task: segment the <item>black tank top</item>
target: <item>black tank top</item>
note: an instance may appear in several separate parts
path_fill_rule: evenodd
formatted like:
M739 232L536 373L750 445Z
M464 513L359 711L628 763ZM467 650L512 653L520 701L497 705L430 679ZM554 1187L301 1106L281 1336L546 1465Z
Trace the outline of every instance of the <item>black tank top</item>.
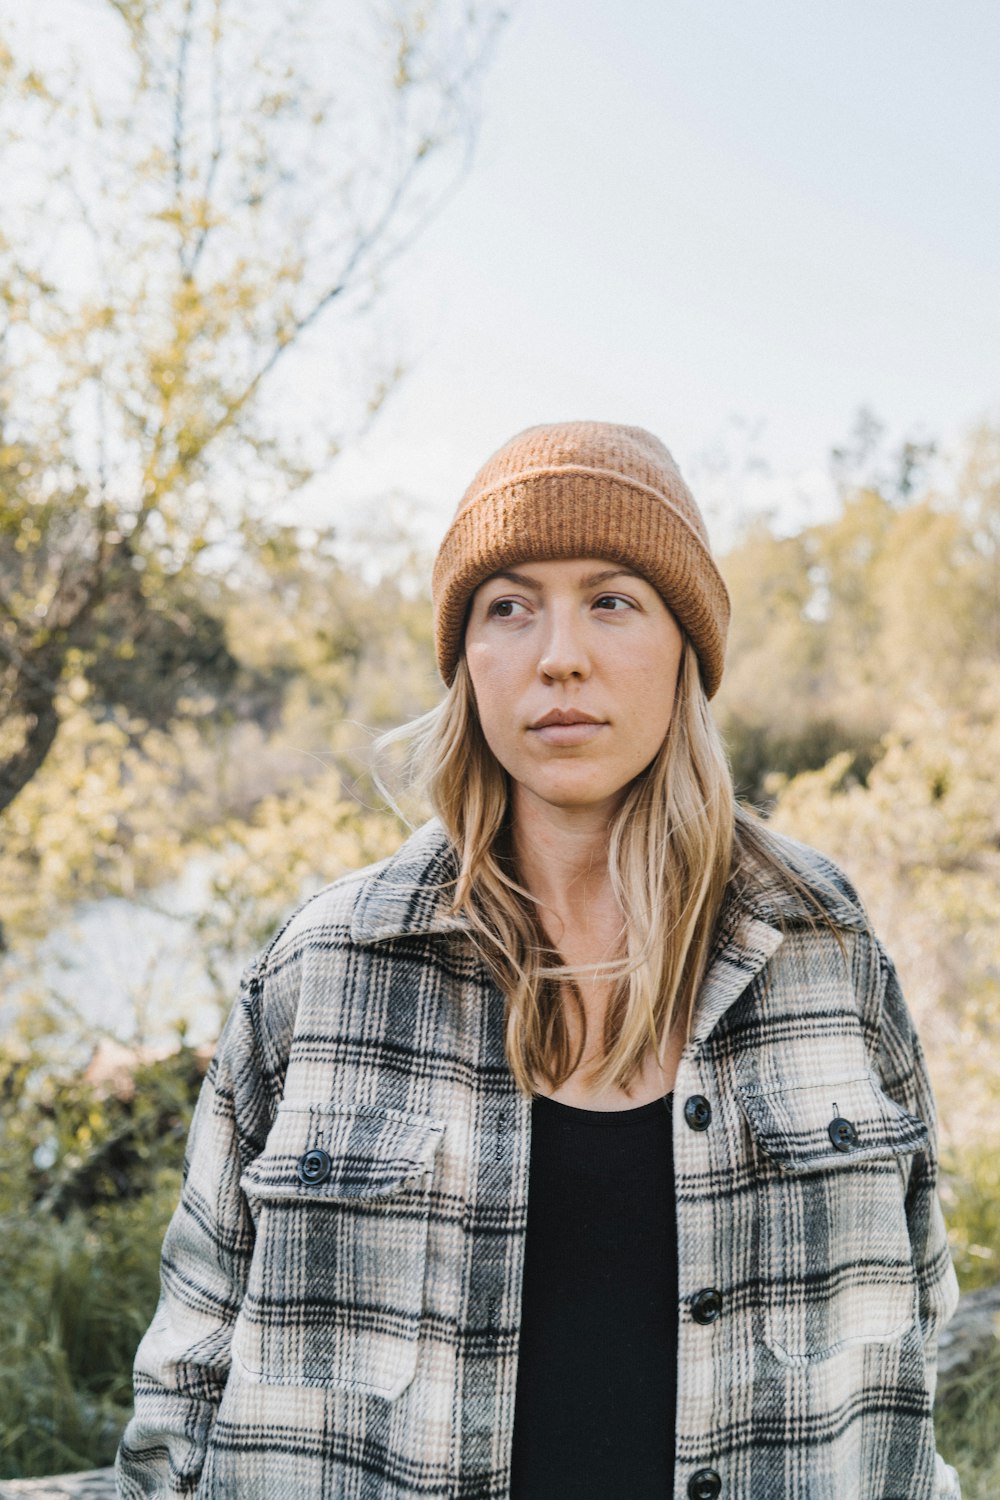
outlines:
M513 1440L511 1500L662 1500L673 1493L677 1336L677 1269L671 1121L672 1094L643 1106L607 1112L577 1108L537 1095L533 1101L528 1216Z

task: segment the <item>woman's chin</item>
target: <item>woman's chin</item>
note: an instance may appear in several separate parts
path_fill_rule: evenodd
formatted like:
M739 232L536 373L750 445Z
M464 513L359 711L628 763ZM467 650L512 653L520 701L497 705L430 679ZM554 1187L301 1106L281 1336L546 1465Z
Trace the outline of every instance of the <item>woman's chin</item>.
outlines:
M522 797L515 796L522 810L532 803L539 808L550 808L566 815L578 814L582 816L613 813L620 804L629 783L620 785L616 782L596 782L581 778L576 781L561 780L555 784L518 785Z

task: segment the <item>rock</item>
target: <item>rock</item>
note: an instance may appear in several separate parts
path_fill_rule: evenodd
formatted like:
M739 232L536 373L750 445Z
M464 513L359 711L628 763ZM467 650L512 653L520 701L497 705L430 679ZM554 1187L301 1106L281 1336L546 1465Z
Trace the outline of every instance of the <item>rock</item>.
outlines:
M97 1470L54 1477L4 1481L0 1483L0 1500L62 1500L116 1500L116 1490L113 1467Z
M963 1295L951 1321L941 1333L938 1351L938 1375L944 1380L985 1356L1000 1338L1000 1282Z

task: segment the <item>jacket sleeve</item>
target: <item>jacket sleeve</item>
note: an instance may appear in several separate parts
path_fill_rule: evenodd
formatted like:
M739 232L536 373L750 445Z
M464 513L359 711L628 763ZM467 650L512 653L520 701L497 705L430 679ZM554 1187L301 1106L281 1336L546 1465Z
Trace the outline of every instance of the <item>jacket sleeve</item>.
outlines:
M229 1370L232 1329L242 1302L255 1231L239 1182L244 1169L260 1151L274 1115L284 1064L268 1026L262 999L263 983L257 964L247 970L198 1099L185 1154L182 1196L165 1235L161 1263L161 1294L155 1316L137 1351L134 1369L135 1412L122 1437L116 1461L118 1495L126 1497L189 1497L195 1495L212 1429Z
M878 1064L885 1091L928 1126L928 1148L913 1160L906 1191L906 1211L914 1265L917 1277L919 1316L924 1345L928 1396L933 1403L937 1372L937 1346L939 1334L954 1312L960 1294L950 1252L944 1218L938 1194L938 1149L936 1111L923 1050L905 1001L893 963L879 943L878 952L885 984L879 1038ZM937 1455L937 1500L961 1500L959 1479L955 1470Z

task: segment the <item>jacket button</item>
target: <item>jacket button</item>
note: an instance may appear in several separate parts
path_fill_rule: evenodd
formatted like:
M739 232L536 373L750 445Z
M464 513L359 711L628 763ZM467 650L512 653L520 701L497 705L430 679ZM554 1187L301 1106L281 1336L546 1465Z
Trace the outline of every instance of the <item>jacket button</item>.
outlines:
M327 1181L331 1174L332 1166L330 1157L324 1150L316 1148L306 1152L299 1160L297 1164L297 1174L303 1183L309 1185L317 1185Z
M696 1472L688 1482L688 1495L691 1500L717 1500L722 1488L722 1482L718 1473L712 1469L703 1469Z
M854 1148L858 1143L858 1136L857 1131L853 1123L841 1117L834 1118L827 1129L832 1143L837 1150L847 1152Z
M697 1323L705 1325L715 1322L722 1313L722 1295L716 1288L707 1288L700 1291L694 1295L691 1305L693 1318Z
M703 1131L707 1129L711 1120L712 1110L708 1099L700 1095L693 1095L686 1100L684 1107L684 1117L687 1124L692 1130Z

